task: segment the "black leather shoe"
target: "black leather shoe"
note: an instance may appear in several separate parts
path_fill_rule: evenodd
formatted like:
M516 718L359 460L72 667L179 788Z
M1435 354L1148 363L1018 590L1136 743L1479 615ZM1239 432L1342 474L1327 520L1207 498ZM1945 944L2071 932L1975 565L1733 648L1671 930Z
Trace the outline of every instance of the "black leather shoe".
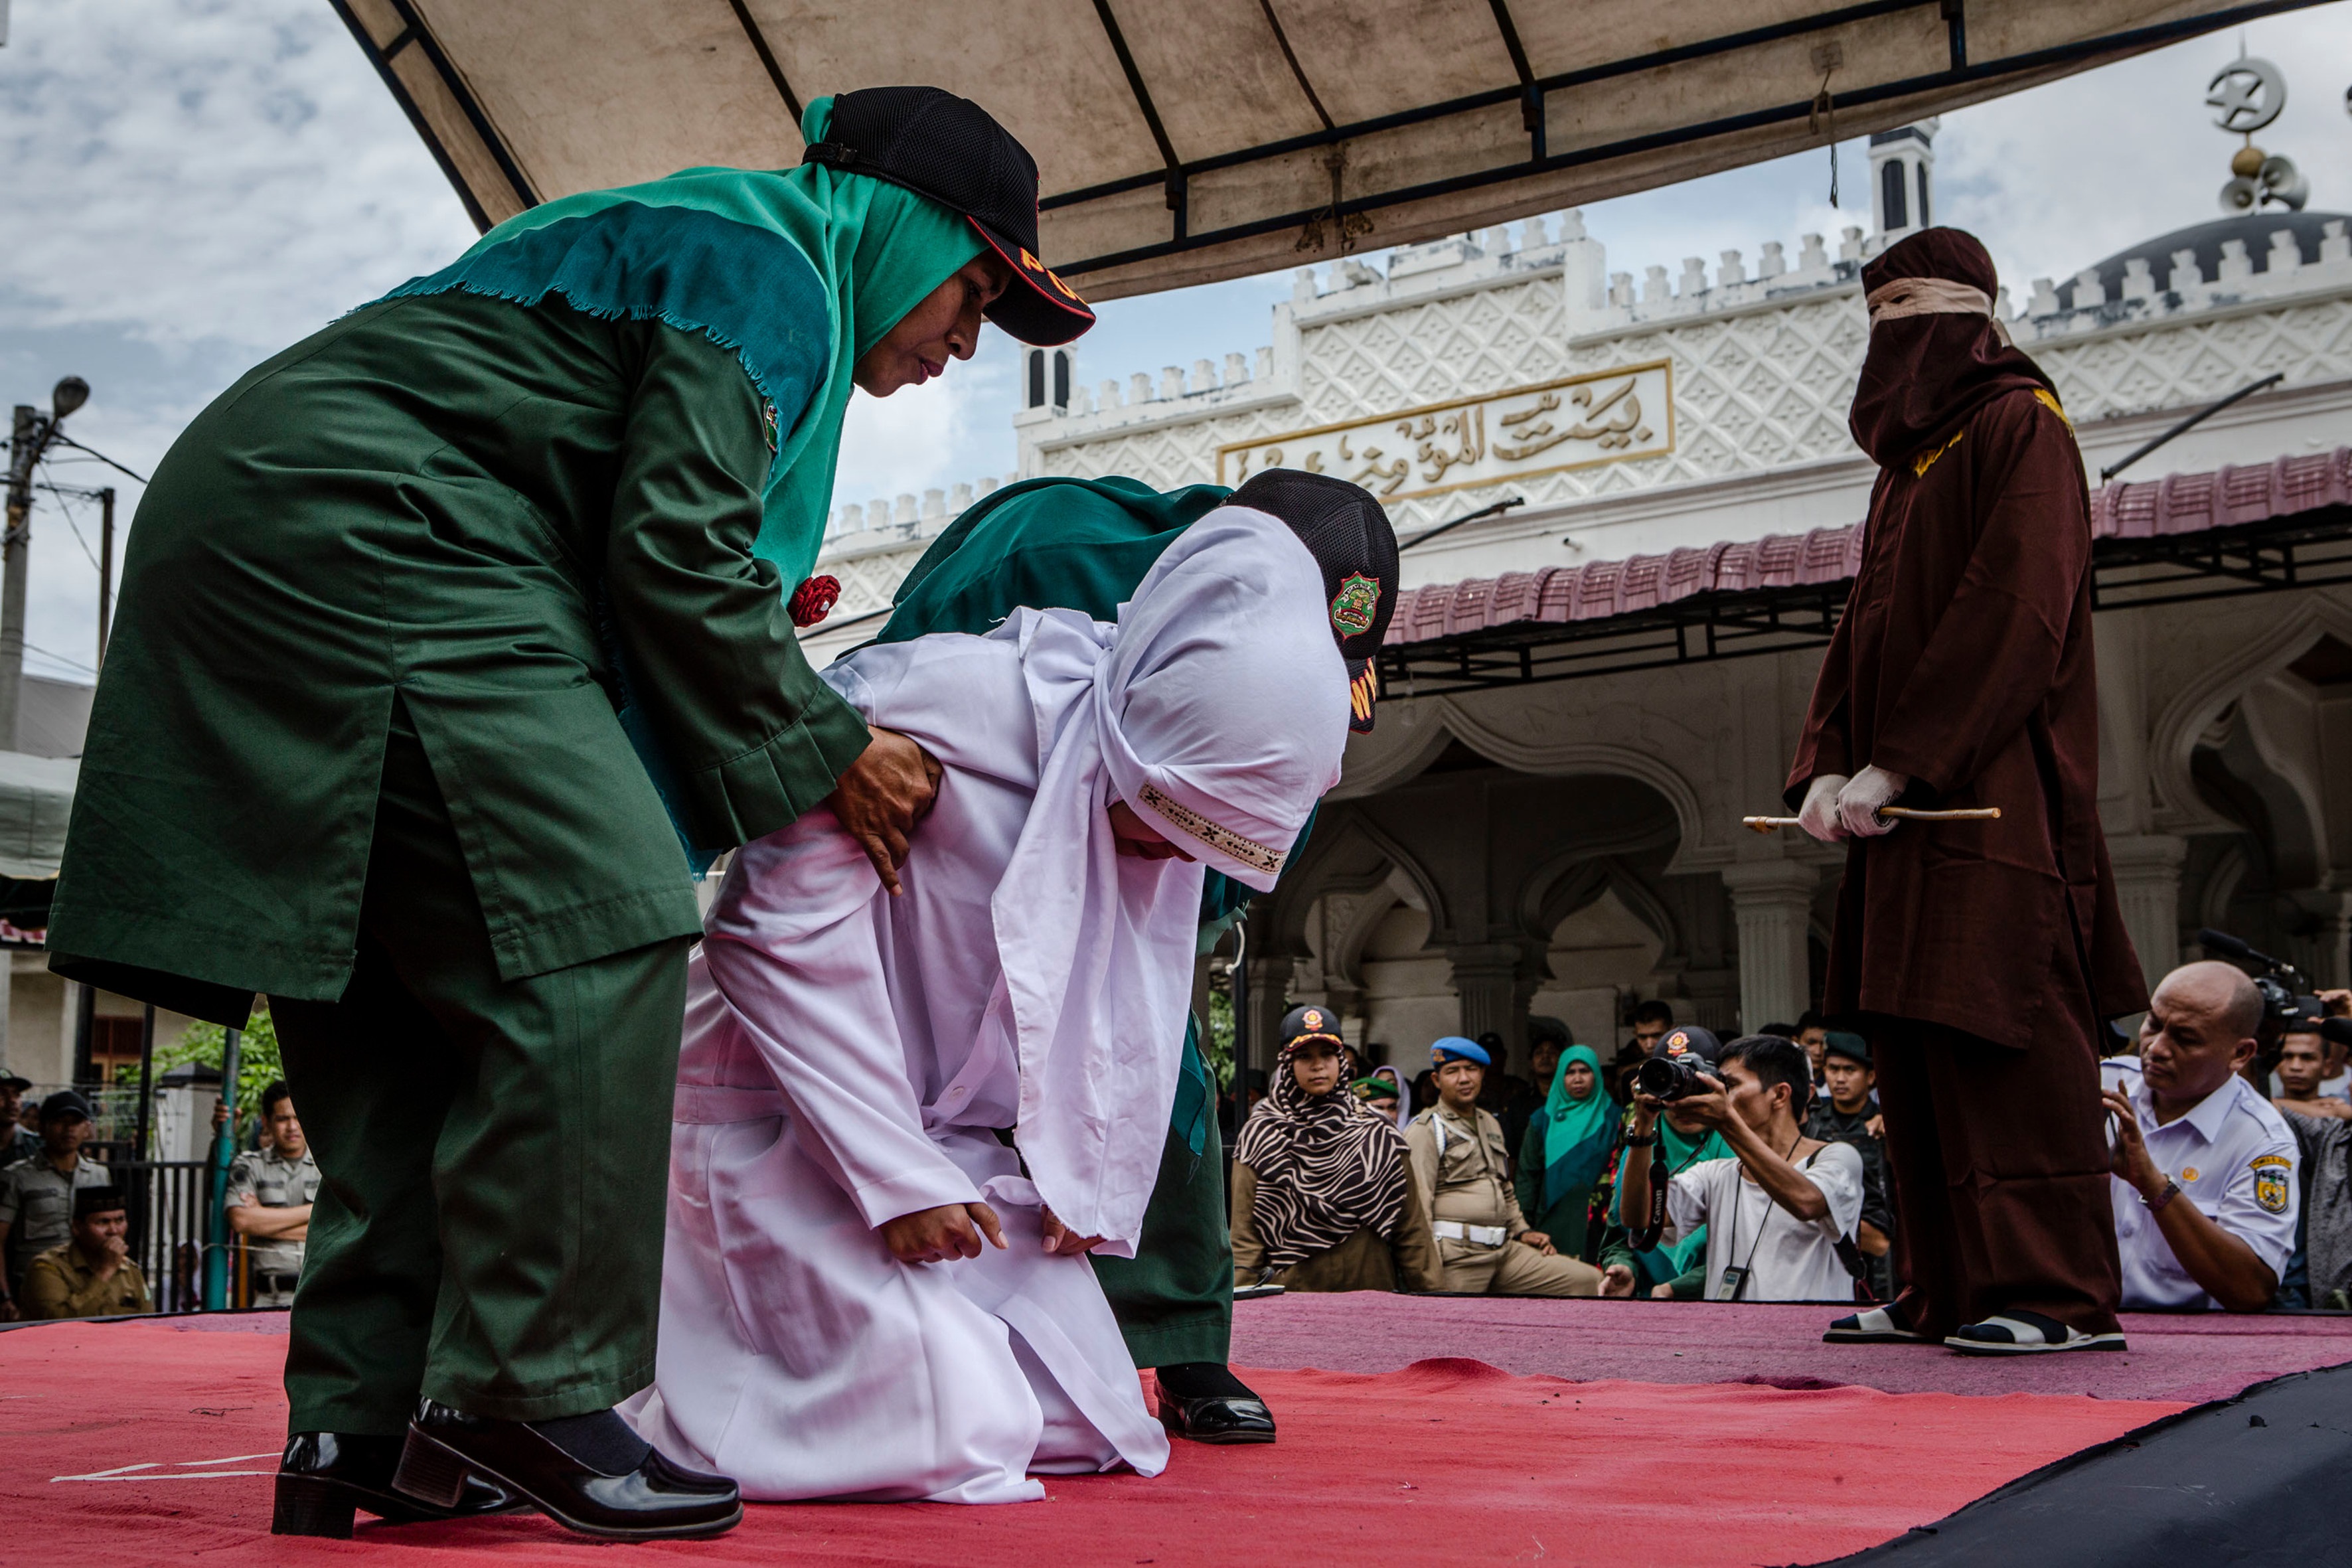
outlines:
M1163 1389L1159 1394L1159 1415L1162 1424L1176 1435L1199 1442L1224 1445L1272 1443L1276 1440L1276 1424L1266 1405L1259 1398L1225 1395L1180 1397Z
M413 1418L394 1485L400 1493L436 1507L453 1507L470 1481L479 1479L510 1489L559 1524L590 1537L626 1540L702 1537L722 1533L741 1521L742 1507L735 1482L677 1467L651 1448L625 1473L608 1474L574 1457L529 1423L476 1418L426 1399Z
M352 1534L355 1510L364 1510L394 1524L492 1514L524 1506L521 1499L491 1483L469 1482L454 1506L439 1509L394 1492L393 1482L404 1441L403 1436L320 1432L294 1434L288 1442L277 1479L271 1533L349 1539Z

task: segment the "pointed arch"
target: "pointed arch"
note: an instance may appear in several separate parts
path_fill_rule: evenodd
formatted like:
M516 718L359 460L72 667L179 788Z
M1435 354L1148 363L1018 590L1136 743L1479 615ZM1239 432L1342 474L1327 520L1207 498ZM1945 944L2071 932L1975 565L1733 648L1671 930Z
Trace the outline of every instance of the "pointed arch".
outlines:
M2234 700L2257 682L2284 670L2326 635L2352 643L2352 608L2314 594L2278 615L2207 665L2166 703L2150 732L2149 764L2156 807L2155 823L2160 831L2183 833L2231 831L2234 827L2203 804L2192 778L2192 755L2205 731Z

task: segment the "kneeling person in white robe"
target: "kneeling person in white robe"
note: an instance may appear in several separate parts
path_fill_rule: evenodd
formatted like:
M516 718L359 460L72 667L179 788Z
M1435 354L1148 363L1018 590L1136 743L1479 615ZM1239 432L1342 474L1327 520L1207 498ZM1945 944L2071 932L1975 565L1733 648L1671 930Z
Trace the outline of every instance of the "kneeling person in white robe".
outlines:
M1290 529L1265 513L1229 505L1205 516L1166 551L1112 626L1066 611L1020 610L987 638L945 634L859 649L824 676L872 721L914 737L943 765L936 805L909 848L898 898L886 893L864 849L823 809L737 853L693 961L674 1127L673 1175L656 1384L625 1410L666 1454L736 1478L747 1498L1011 1501L1043 1498L1033 1474L1162 1469L1170 1452L1084 1251L1131 1257L1157 1168L1181 1052L1203 863L1264 891L1339 766L1349 730L1349 687L1317 559Z

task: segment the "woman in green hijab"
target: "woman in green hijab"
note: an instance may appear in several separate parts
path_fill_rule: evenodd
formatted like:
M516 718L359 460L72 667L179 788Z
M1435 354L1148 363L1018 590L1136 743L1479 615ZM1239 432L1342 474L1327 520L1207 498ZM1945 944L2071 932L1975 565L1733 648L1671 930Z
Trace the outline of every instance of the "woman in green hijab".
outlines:
M1601 1088L1599 1060L1589 1046L1570 1045L1560 1056L1545 1103L1530 1120L1519 1151L1517 1180L1521 1208L1532 1227L1550 1236L1556 1247L1565 1255L1583 1258L1588 1228L1588 1207L1617 1133L1615 1107Z
M1029 342L1068 342L1093 318L1037 258L1035 164L984 110L935 89L856 91L809 106L806 161L787 172L708 169L547 203L497 227L447 269L408 284L256 368L195 419L160 466L131 534L118 632L97 694L52 923L52 967L75 979L235 1027L265 993L322 1173L287 1363L291 1421L274 1528L348 1536L355 1507L387 1518L443 1517L527 1501L576 1530L632 1539L724 1530L740 1514L731 1483L676 1469L645 1449L610 1407L651 1381L670 1119L688 944L700 930L691 871L823 803L862 837L887 883L937 776L912 742L868 728L808 669L789 605L818 551L851 386L885 396L972 354L983 315Z

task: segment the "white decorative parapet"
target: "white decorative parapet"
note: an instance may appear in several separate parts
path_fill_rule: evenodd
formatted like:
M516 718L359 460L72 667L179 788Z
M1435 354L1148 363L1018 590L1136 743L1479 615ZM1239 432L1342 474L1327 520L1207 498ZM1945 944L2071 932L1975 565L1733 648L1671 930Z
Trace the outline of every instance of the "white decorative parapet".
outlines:
M2324 222L2317 261L2305 262L2293 230L2284 226L2270 233L2260 272L2244 239L2223 240L2214 273L2206 276L2192 247L2173 251L2160 280L2144 258L2127 260L2118 298L2109 298L2095 268L2086 268L2063 286L2047 278L2033 279L2030 300L2022 314L2011 320L2012 333L2022 342L2046 342L2105 329L2267 302L2352 286L2352 239L2342 218ZM2068 299L2060 299L2060 287L2069 288Z
M877 498L863 503L850 502L836 508L828 524L823 549L824 557L902 544L909 541L936 535L979 498L999 488L999 480L993 476L948 488L929 488L919 494L905 491L891 499Z

